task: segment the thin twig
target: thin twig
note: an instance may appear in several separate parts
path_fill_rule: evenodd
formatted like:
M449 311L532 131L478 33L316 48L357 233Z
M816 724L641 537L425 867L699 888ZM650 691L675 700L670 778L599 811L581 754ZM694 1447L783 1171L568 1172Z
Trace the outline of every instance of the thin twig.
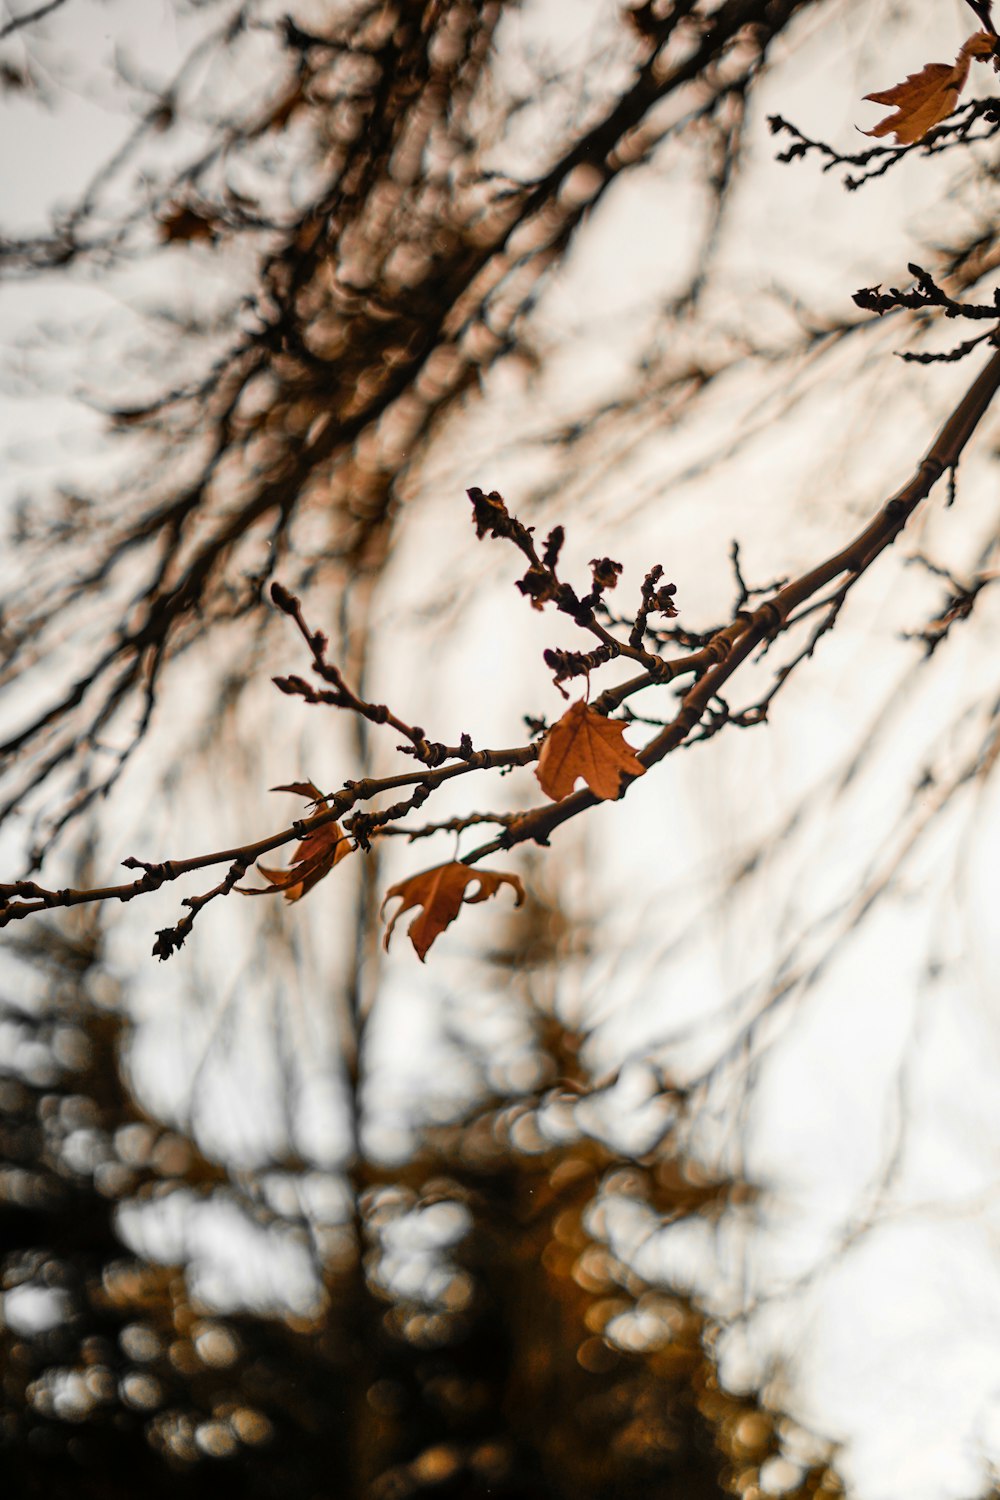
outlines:
M32 12L24 13L15 17L0 29L0 42L10 35L20 29L42 19L66 3L66 0L49 0L49 3L42 5Z
M938 433L913 475L849 544L795 580L783 585L757 607L739 609L732 623L718 630L706 646L675 662L656 658L649 670L599 697L592 706L606 714L634 693L692 671L696 674L675 716L637 755L646 770L694 736L699 726L711 733L741 719L731 715L722 693L727 682L757 647L769 643L810 612L809 600L837 578L844 579L833 594L813 607L827 610L800 654L783 670L763 709L797 663L811 654L821 635L831 628L851 589L902 530L914 510L945 472L952 471L1000 385L1000 349L994 353ZM167 945L172 952L188 933L197 910L216 895L227 894L250 864L273 849L308 835L389 791L410 787L411 795L391 808L354 815L351 832L359 843L421 804L445 781L480 770L508 770L537 760L541 746L535 741L512 749L466 753L454 765L425 766L418 772L346 783L340 792L324 796L322 810L266 838L235 848L156 865L130 858L125 865L143 870L140 878L128 884L91 889L49 890L30 880L0 885L0 926L42 910L110 900L127 901L196 870L223 863L231 865L225 881L202 897L188 898L189 916L167 933L177 940ZM507 512L500 495L471 491L480 536L486 528L514 542L537 562L550 601L564 608L573 596L582 629L593 619L590 600L581 601L554 573L558 546L553 534L540 560L525 527ZM503 832L463 857L470 866L492 853L529 841L546 845L555 829L600 801L589 789L517 815L494 819ZM298 601L279 586L273 592L279 607L295 619L312 652L316 670L332 687L329 700L366 720L383 715L345 688L340 673L325 660L326 639L306 626ZM424 733L392 717L391 722L413 742ZM606 577L611 563L605 559L593 567ZM486 821L486 815L475 815L469 822Z

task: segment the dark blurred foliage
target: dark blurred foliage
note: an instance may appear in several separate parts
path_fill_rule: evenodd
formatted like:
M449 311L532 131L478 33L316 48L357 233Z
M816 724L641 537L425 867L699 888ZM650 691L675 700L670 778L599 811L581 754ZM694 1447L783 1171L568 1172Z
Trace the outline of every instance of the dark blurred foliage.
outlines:
M5 1495L21 1496L411 1496L695 1497L735 1493L753 1497L760 1463L781 1448L777 1416L720 1388L707 1347L705 1319L685 1299L646 1285L614 1254L601 1230L601 1208L613 1199L649 1205L658 1223L719 1210L748 1192L739 1183L706 1181L675 1156L668 1137L635 1161L577 1130L558 1145L544 1125L544 1105L578 1100L587 1084L579 1063L580 1037L539 1008L533 1040L553 1085L535 1099L484 1098L461 1118L427 1130L410 1160L395 1168L359 1159L344 1183L345 1217L331 1229L306 1212L279 1214L267 1207L262 1174L226 1172L181 1132L162 1127L136 1104L123 1065L128 1033L102 965L96 932L78 924L72 936L47 929L17 963L41 979L32 1005L3 999L2 1148L0 1187L4 1288L2 1454ZM248 1309L221 1315L198 1300L183 1266L145 1260L129 1246L128 1213L182 1197L202 1211L222 1201L237 1206L248 1222L307 1246L316 1278L316 1311L284 1314ZM817 1468L792 1494L836 1493L835 1477ZM291 1182L307 1171L305 1162L277 1163Z

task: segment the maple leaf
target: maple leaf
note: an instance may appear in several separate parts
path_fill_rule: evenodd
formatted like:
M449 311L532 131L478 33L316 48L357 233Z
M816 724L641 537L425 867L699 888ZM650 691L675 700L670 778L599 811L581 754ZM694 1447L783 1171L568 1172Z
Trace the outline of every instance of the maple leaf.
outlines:
M972 35L963 45L953 65L934 63L927 65L918 73L909 75L905 81L887 90L865 96L868 101L894 107L895 111L864 134L878 138L894 131L898 145L916 144L934 126L946 118L954 109L967 78L972 57L983 59L993 54L997 38L984 30Z
M623 737L625 726L621 721L611 720L599 714L581 699L572 705L546 735L536 769L536 775L545 793L554 800L560 800L572 792L578 778L583 778L594 795L602 799L617 799L621 792L621 775L640 776L646 770Z
M515 906L521 906L526 896L520 877L506 873L475 868L459 862L450 862L416 874L390 888L382 904L381 912L392 898L401 897L402 902L388 923L382 946L387 950L397 920L406 911L416 906L422 907L422 911L409 926L408 934L421 962L437 937L456 919L463 905L476 904L495 895L503 884L509 884L515 892ZM479 888L475 894L465 895L470 883L477 883Z
M257 868L269 884L264 888L236 887L241 894L252 895L273 894L282 891L287 901L298 901L353 849L339 822L334 821L311 831L296 847L291 866L285 870L266 867L258 863ZM308 797L314 803L323 801L323 794L310 780L270 788L274 791L285 791Z

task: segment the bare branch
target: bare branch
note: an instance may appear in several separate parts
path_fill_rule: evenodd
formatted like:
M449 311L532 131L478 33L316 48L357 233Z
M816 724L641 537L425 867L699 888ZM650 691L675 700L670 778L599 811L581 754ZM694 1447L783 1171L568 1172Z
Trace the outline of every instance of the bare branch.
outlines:
M33 11L20 14L0 28L0 42L15 32L42 19L65 4L67 0L48 0L47 4L42 5Z
M729 723L748 725L761 722L775 693L799 663L812 655L821 636L832 627L851 589L904 527L916 507L945 473L952 471L1000 385L1000 353L995 352L936 436L911 478L848 545L800 577L779 587L756 608L739 607L732 622L716 631L705 646L673 661L656 657L642 674L600 696L591 707L605 714L643 689L694 671L695 681L683 696L678 714L637 754L646 770L684 743L713 734ZM271 590L278 608L294 620L312 654L314 671L332 688L317 692L301 679L277 679L279 686L310 701L345 709L364 719L392 723L411 743L406 749L424 759L439 750L458 757L456 765L427 765L418 772L346 783L340 792L324 796L322 810L258 841L235 848L157 864L131 859L125 865L144 871L138 880L118 886L79 890L49 890L30 880L0 885L0 926L40 911L113 900L128 901L198 869L228 863L229 875L211 891L185 901L190 913L175 927L159 932L154 952L165 959L182 944L199 909L216 896L228 894L254 861L271 850L315 832L390 791L410 786L412 795L388 809L355 813L349 830L361 848L424 802L446 781L478 771L526 766L539 758L538 741L510 749L473 751L465 736L459 750L429 746L421 731L352 693L326 657L326 638L306 625L299 600L278 584ZM528 532L507 510L500 495L470 490L479 536L486 531L510 541L530 559L531 589L518 584L537 608L548 602L573 615L581 629L593 627L592 606L555 575L559 539L551 536L541 559ZM800 653L780 671L774 689L754 708L732 716L722 695L723 687L758 646L774 640L815 608L825 613ZM493 820L503 832L462 858L470 866L492 853L526 842L546 845L555 829L602 800L586 789L514 816L474 815L460 826ZM654 596L659 575L654 568L646 577L636 628ZM832 595L809 607L814 596L841 575L847 575ZM398 830L417 838L450 825L424 830ZM604 559L599 571L616 578L615 565ZM610 635L608 641L638 655L636 648ZM749 605L749 590L741 586L741 606Z

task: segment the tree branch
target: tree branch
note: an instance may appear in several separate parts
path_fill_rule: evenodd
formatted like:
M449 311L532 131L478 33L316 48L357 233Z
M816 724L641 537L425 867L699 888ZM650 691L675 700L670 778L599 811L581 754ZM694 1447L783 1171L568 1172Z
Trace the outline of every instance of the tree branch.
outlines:
M952 471L1000 385L1000 350L994 353L936 436L911 477L849 544L795 580L775 588L768 599L750 610L750 592L744 585L733 622L715 631L707 643L672 661L654 657L647 670L599 696L590 707L605 716L633 694L687 673L696 676L674 717L637 755L647 770L689 739L707 714L714 732L729 722L746 727L764 720L768 703L794 666L812 653L820 637L833 626L850 590L905 526L912 512L944 473ZM546 845L555 829L600 801L590 790L576 791L556 802L513 815L476 814L420 829L388 827L424 803L440 785L459 776L492 769L507 771L537 760L542 746L537 741L509 749L474 751L467 735L458 747L431 744L420 730L348 690L338 669L326 660L326 639L306 625L299 601L279 584L271 589L277 607L294 620L311 651L313 671L333 689L319 693L302 679L275 679L279 686L312 702L323 702L378 722L389 722L411 742L402 748L425 763L419 771L346 783L340 792L323 796L321 810L273 834L238 847L156 864L130 858L124 865L143 870L138 880L111 887L51 890L29 879L0 885L0 927L40 911L115 900L126 902L200 869L227 863L230 871L214 889L184 902L190 911L176 927L160 931L154 952L165 958L183 943L200 908L217 896L229 894L256 859L274 849L304 839L358 807L398 788L413 788L409 798L377 812L357 813L348 827L356 847L368 848L373 838L394 832L415 838L493 820L503 831L462 858L469 866L494 853L528 841ZM508 513L500 495L469 490L479 536L487 531L512 542L529 558L529 574L518 585L537 608L549 602L573 616L582 629L593 630L593 606L608 579L617 579L617 565L605 558L593 564L593 597L582 599L554 573L562 529L552 533L540 558L527 529ZM777 684L757 710L731 716L721 697L722 689L757 647L771 641L810 611L802 609L818 592L845 574L832 596L812 606L828 611L798 656L779 672ZM655 568L647 575L630 639L623 643L605 631L612 648L624 643L629 655L651 655L633 644L643 633L652 607L673 612L672 589L656 590L662 570ZM437 764L442 757L456 760L452 765Z
M0 28L0 42L10 35L20 29L40 20L65 4L67 0L49 0L49 3L43 5L31 12L27 12L17 16Z

